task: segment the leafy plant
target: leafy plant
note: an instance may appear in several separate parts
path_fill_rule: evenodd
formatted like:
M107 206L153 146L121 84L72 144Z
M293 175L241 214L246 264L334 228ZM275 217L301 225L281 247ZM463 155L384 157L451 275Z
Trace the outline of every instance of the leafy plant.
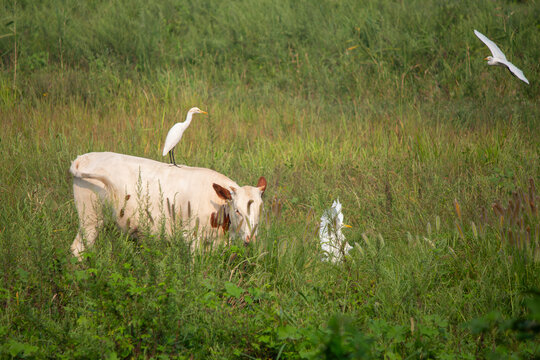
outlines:
M467 325L470 330L477 338L478 351L482 351L489 357L503 357L517 356L521 358L536 358L540 356L540 291L534 290L529 293L525 301L527 311L523 316L507 319L499 311L494 311L484 316L470 321ZM483 346L485 342L490 342L492 351L488 348L483 351Z

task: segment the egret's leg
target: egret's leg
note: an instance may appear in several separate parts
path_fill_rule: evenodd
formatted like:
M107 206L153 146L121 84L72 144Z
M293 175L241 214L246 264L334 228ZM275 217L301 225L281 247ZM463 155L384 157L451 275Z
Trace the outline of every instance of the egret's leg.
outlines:
M174 153L174 149L175 148L171 149L172 159L172 163L173 161L174 166L178 166L177 165L175 161Z
M172 153L171 155L172 151L169 151L169 163L172 163L173 162L172 155Z

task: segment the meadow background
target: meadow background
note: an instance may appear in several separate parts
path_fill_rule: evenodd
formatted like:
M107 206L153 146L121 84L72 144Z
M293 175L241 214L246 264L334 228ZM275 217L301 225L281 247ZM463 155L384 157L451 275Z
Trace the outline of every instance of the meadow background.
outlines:
M540 3L536 1L434 1L180 0L40 1L0 1L0 354L1 358L307 359L381 358L390 359L539 358L540 300L534 290L540 288L540 200L535 187L540 186ZM108 224L81 264L68 253L78 227L68 169L75 156L92 151L112 151L167 161L160 154L167 130L196 105L210 114L196 117L177 148L177 158L189 165L214 168L243 185L252 184L263 174L269 183L265 196L265 213L257 243L247 247L234 243L189 253L183 239L148 233L135 240ZM346 222L354 227L343 232L355 248L342 264L323 263L317 237L318 219L337 197L342 203ZM490 51L473 35L474 28L494 40L531 81L528 86L501 68L488 67L483 59Z

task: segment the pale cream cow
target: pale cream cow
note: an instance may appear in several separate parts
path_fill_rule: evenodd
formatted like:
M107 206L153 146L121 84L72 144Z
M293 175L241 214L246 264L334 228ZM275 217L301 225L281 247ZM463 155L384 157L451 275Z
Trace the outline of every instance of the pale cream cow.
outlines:
M93 244L103 223L103 207L110 207L120 228L133 233L145 224L153 232L159 232L162 225L169 235L177 228L187 236L197 240L217 238L228 230L248 242L256 235L263 202L262 197L267 185L265 177L260 177L257 186L239 186L229 178L211 169L185 166L176 166L143 158L108 152L79 155L72 163L70 171L74 177L73 184L75 203L79 217L80 228L71 248L72 253L79 258L86 245Z

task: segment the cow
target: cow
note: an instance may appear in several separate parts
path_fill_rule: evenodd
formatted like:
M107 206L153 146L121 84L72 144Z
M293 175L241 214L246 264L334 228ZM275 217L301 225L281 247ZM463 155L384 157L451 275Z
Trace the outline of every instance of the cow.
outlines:
M70 172L73 176L73 187L75 204L79 218L79 229L71 248L73 255L79 258L86 245L91 246L94 242L103 223L103 213L104 207L110 208L119 227L130 233L137 233L141 226L145 226L153 233L157 233L164 227L167 234L171 234L179 228L185 236L191 236L196 247L201 240L220 238L227 232L239 237L247 243L256 236L263 203L262 197L268 184L264 177L260 177L256 186L240 186L229 178L211 169L181 165L177 166L139 157L109 152L94 152L78 156L71 164Z

